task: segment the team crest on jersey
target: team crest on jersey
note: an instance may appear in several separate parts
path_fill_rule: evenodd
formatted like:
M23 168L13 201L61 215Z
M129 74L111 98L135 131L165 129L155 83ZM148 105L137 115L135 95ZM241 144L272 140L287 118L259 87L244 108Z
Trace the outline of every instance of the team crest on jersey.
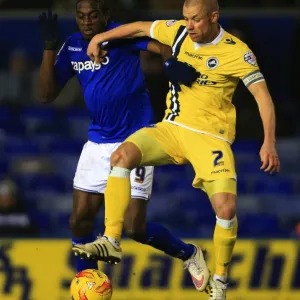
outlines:
M166 22L166 26L169 27L174 26L172 25L176 24L177 20L170 20Z
M256 57L255 56L253 52L249 51L244 55L244 58L245 62L249 63L250 64L255 66L257 63Z
M207 60L207 64L206 62L207 68L212 69L214 69L218 67L219 63L218 59L216 57L212 57L208 59Z

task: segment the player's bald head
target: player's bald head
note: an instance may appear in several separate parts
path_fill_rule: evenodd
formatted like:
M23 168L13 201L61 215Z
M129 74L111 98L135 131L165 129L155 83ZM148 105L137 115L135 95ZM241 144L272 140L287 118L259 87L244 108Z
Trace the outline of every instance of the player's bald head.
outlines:
M219 10L219 7L218 0L186 0L184 3L184 5L185 7L200 6L208 12L206 13L211 13Z

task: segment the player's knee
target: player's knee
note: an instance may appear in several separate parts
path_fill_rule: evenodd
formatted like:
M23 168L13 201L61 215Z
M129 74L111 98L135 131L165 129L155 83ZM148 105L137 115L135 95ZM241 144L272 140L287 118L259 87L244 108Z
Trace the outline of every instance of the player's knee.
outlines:
M134 144L127 142L126 142L120 146L117 150L112 153L110 161L112 167L118 167L130 169L134 169L134 168L138 167L141 160L141 154L139 149Z
M230 220L234 218L236 214L236 208L234 204L232 203L218 203L220 204L216 206L216 213L219 218L226 220Z
M127 236L131 239L141 243L144 243L146 230L146 226L145 222L138 222L134 219L130 218L126 218L124 224L124 229Z
M212 202L217 216L221 219L226 220L230 220L234 218L236 214L236 196L232 194L219 194L212 196Z

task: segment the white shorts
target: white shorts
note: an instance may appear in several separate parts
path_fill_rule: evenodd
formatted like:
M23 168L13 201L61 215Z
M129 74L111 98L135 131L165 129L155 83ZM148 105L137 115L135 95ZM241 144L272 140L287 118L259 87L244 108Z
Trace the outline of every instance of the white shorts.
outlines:
M84 145L78 164L73 183L74 189L92 193L99 193L103 194L107 185L107 181L110 171L110 157L113 151L115 151L121 143L105 144L99 144L89 141ZM139 198L149 200L152 190L154 167L149 166L147 167L140 167L132 170L130 177L131 183L131 194L132 198Z

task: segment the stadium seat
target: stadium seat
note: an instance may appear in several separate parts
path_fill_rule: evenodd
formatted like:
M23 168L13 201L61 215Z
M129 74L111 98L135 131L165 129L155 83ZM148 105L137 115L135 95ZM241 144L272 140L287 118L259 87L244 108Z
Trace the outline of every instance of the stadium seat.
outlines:
M41 174L34 174L31 178L28 184L28 189L37 191L38 192L58 192L62 193L66 192L66 186L64 181L61 177L57 175Z
M70 132L72 137L77 138L86 139L87 141L88 135L88 129L90 122L90 118L86 108L82 107L74 107L69 109L65 112L65 116L69 124L70 128Z
M9 166L8 161L2 160L0 162L0 179L2 179L6 174L7 176L7 174L9 170Z
M23 156L21 155L28 156L32 156L39 155L41 151L37 142L30 139L18 137L11 137L7 139L5 147L5 151L8 156Z
M247 153L251 154L256 153L258 154L261 146L261 143L255 140L238 140L233 143L232 148L234 154L238 154L241 153L245 154Z
M56 111L53 107L47 106L34 106L32 107L27 107L22 109L20 113L20 118L24 123L28 132L31 133L35 131L37 127L50 122L54 125L57 120L57 115Z
M282 233L280 226L279 220L277 216L269 214L250 214L239 217L239 236L243 238L248 238L254 236L258 238L270 238L275 237L273 238L279 237Z
M10 137L15 136L19 136L24 137L25 134L26 136L26 128L24 124L24 123L19 120L11 119L7 120L0 120L0 130L5 134Z
M0 122L5 121L11 120L12 118L12 113L11 109L10 109L7 107L0 106Z
M259 176L254 184L253 188L253 192L257 194L293 194L294 190L293 189L293 182L289 179L291 178L286 178L278 176L264 175L266 176Z
M77 155L79 156L85 143L85 141L68 138L58 138L50 143L47 150L48 154L53 155L62 155L66 154L71 155Z

